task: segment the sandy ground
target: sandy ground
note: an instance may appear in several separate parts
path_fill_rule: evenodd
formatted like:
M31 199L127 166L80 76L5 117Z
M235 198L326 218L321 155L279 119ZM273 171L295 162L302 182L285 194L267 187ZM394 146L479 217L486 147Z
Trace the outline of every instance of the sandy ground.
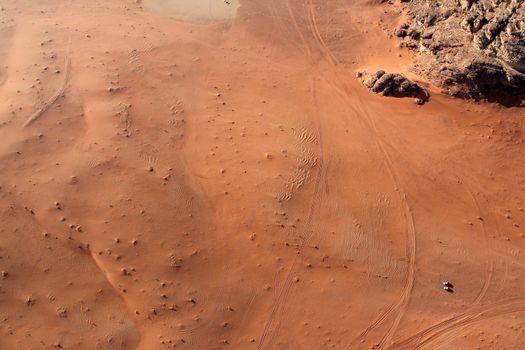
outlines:
M387 32L401 19L395 7L362 0L243 0L235 19L205 24L185 23L149 12L134 0L1 0L0 19L0 349L520 349L525 338L525 211L525 158L523 109L457 100L439 94L436 88L428 105L416 106L411 99L375 97L354 77L361 68L406 72L411 58ZM454 283L454 294L442 291L443 280Z

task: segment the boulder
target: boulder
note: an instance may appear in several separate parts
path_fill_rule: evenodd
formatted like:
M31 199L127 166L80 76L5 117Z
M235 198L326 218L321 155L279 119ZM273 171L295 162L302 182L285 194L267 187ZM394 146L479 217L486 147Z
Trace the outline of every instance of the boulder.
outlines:
M383 96L402 97L412 97L416 98L418 104L422 104L428 100L430 96L426 89L402 75L397 73L387 73L382 70L368 76L363 81L363 85L375 93Z

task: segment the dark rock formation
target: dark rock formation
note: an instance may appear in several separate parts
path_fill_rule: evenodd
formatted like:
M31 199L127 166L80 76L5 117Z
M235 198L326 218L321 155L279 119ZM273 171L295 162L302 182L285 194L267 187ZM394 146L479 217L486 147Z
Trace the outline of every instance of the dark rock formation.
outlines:
M363 81L363 85L373 92L384 96L403 97L412 97L416 98L416 104L422 104L429 100L429 94L424 88L408 79L401 74L389 73L381 70L370 75ZM362 74L358 75L362 77Z
M405 38L405 45L418 51L415 71L443 87L445 91L452 95L468 98L484 98L501 102L518 101L525 97L525 1L521 0L413 0L404 2L410 19L396 30L395 35Z

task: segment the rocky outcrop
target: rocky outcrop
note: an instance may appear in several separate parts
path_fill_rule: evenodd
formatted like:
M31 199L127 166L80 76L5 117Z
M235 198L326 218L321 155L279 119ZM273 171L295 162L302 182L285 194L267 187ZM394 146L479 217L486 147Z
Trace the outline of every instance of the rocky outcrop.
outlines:
M396 35L405 39L404 45L418 52L415 67L416 72L427 77L432 81L443 87L445 91L453 95L468 98L482 98L498 100L521 99L525 96L525 0L404 0L409 20L396 30Z
M429 97L428 91L418 84L411 81L402 75L395 73L387 73L381 70L364 78L363 85L373 92L384 96L403 97L412 97L416 98L415 102L418 104L423 104L428 101ZM364 73L358 73L359 77L364 77Z

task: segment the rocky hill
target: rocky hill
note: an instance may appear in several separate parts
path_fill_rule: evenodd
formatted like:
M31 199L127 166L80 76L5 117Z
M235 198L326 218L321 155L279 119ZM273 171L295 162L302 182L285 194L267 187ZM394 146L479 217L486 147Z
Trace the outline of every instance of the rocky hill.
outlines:
M415 70L443 88L448 94L469 98L483 98L505 102L520 101L525 95L525 0L402 0L409 18L396 31L396 35L405 39L404 45L415 50L417 54Z

